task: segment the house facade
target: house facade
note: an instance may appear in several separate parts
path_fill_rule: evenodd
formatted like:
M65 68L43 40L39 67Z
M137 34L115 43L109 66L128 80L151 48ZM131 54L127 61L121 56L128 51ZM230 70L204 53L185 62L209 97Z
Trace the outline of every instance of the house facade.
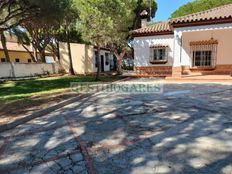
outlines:
M84 44L72 43L70 44L71 50L71 55L72 59L73 67L75 74L89 74L96 73L97 71L97 65L96 61L97 57L97 49L93 46L88 45ZM116 63L112 53L108 49L104 49L102 48L100 52L100 54L101 72L108 72L112 70L115 70ZM68 48L67 44L65 43L60 42L59 44L60 56L60 63L66 72L69 72L70 68L70 64Z
M232 71L232 4L230 4L209 10L173 19L169 21L156 23L149 26L145 26L132 32L132 36L134 39L134 57L135 71L138 76L177 76L179 77L185 75L213 75L218 74L229 75Z
M16 38L8 36L6 45L8 52L10 60L10 62L7 61L1 42L0 43L0 81L2 80L20 78L28 78L40 75L57 74L61 71L60 65L59 64L55 56L51 53L46 51L45 56L46 62L42 62L40 58L39 53L37 52L39 61L35 62L33 61L32 56L31 54L35 55L35 51L31 45L25 47L19 44L18 43Z
M34 63L31 54L35 56L35 52L33 47L31 46L33 45L25 45L25 47L18 43L16 38L14 37L7 36L7 42L6 44L10 59L10 62L15 63L27 64L28 63ZM1 41L0 43L0 63L5 63L7 62ZM56 57L52 54L46 51L46 60L48 60L48 63L56 61ZM37 53L38 56L36 57L40 58L39 53ZM40 59L39 62L41 62Z

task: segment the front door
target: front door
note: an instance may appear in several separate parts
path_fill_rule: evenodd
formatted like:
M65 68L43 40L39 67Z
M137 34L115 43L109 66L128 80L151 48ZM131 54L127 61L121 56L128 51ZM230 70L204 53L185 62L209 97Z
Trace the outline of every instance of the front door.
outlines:
M101 72L104 72L104 55L101 55Z

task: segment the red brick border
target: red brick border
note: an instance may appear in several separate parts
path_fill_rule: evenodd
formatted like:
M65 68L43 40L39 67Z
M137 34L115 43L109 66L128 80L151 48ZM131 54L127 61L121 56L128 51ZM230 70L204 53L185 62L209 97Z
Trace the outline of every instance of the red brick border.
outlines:
M87 150L81 140L79 136L77 136L77 129L73 126L73 122L72 121L68 116L64 116L67 123L77 143L80 147L80 149L86 163L87 169L89 174L96 174L96 172L93 165L92 161L89 155Z

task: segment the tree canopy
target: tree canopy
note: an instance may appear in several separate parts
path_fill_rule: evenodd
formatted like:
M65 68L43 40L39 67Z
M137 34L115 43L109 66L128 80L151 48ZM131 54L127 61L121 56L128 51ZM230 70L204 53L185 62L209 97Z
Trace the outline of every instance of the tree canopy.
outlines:
M31 43L36 51L39 51L40 57L42 61L45 61L45 51L48 45L53 42L54 37L62 24L63 24L67 14L70 14L67 12L71 9L72 3L70 0L41 0L35 2L35 5L39 7L39 13L33 18L22 23L21 25L29 32L31 39ZM38 60L38 56L34 59Z
M4 48L5 56L8 62L10 61L6 44L5 32L13 34L18 38L18 42L23 46L26 44L32 44L34 50L38 51L42 61L45 61L45 49L50 48L55 55L58 56L57 42L55 43L57 36L65 35L66 34L59 29L66 23L68 26L71 22L75 21L78 16L74 9L72 8L73 0L23 0L2 0L0 3L0 12L2 12L0 19L0 29L1 41ZM31 56L34 61L38 61L38 54L33 54L27 49L26 49ZM29 43L27 42L29 38Z
M190 2L182 6L173 13L172 12L171 18L174 18L183 16L195 13L202 11L204 11L213 8L223 5L224 5L232 3L232 0L196 0L192 2Z
M137 29L141 27L141 20L140 13L144 10L146 10L149 14L151 18L154 18L157 10L157 3L153 0L137 0L137 4L135 10L134 9L135 17L133 23L132 29Z
M129 31L133 24L133 21L135 16L134 11L137 4L137 0L89 0L88 1L84 0L76 0L77 8L79 12L79 27L82 34L83 39L87 42L91 43L93 45L98 47L98 55L99 53L100 47L107 47L112 49L121 47L125 47L127 43L127 38ZM98 77L100 72L99 54L97 60L98 70ZM114 49L115 54L117 53Z
M147 10L151 17L154 17L158 6L154 0L76 0L7 0L0 0L0 12L2 12L2 16L0 18L0 30L1 40L7 61L10 61L6 45L6 39L4 35L5 31L14 33L18 38L19 43L23 45L30 44L34 47L35 54L31 54L33 60L37 61L38 59L45 60L45 49L51 51L59 57L58 41L64 41L68 43L73 42L84 42L99 47L97 48L104 47L110 48L120 62L123 57L128 44L127 42L130 30L136 29L140 27L141 21L140 14L143 10ZM37 50L40 57L38 57ZM20 29L22 26L23 30Z
M0 31L2 32L17 26L22 22L29 19L32 16L36 15L38 11L38 7L33 3L36 1L32 0L1 0L0 3Z
M34 4L35 0L1 0L0 3L0 36L3 49L7 62L11 61L10 60L7 48L6 43L5 33L3 32L9 31L20 25L23 22L30 19L31 17L36 16L39 10L38 6L37 6Z

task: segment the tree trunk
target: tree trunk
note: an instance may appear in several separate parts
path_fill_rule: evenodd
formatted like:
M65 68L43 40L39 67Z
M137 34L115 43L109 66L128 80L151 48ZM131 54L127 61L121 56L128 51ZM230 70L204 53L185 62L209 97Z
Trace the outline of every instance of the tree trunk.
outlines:
M36 48L35 47L34 54L37 61L38 62L40 62L38 55L38 49Z
M116 56L117 60L117 73L118 75L122 75L123 74L122 67L122 61L125 55L126 51L124 49L119 55L115 50L114 55Z
M46 44L42 45L44 46L39 46L38 49L40 56L41 61L44 63L46 63L45 54Z
M13 64L10 60L9 52L8 51L7 47L7 43L4 33L4 31L1 31L0 33L1 37L1 41L2 45L6 60L6 62L10 62L11 68L11 73L12 77L15 77L14 65Z
M75 75L75 73L73 67L73 63L71 50L70 39L69 33L68 29L66 29L67 37L67 43L68 49L69 63L70 61L69 71L70 75Z
M33 52L34 56L33 56L38 64L40 61L38 57L38 47L36 42L34 41L31 42L31 43L33 47Z
M120 59L117 58L117 73L118 75L122 75L123 73L122 67L122 63Z
M27 47L27 45L26 47L23 43L22 45L24 48L30 55L34 63L35 62L37 61L35 56L33 54Z
M42 50L41 53L41 59L43 63L46 63L45 52L45 50Z
M56 49L56 55L59 62L60 60L60 54L59 49L60 51L59 41L56 41L56 43L57 49L56 47L57 51Z
M100 80L101 64L100 61L100 47L98 44L97 49L97 63L96 61L97 65L97 71L95 80L97 81Z
M1 31L0 36L1 34L1 41L2 45L6 60L6 62L10 62L10 58L6 43L6 39L4 33L4 31Z

